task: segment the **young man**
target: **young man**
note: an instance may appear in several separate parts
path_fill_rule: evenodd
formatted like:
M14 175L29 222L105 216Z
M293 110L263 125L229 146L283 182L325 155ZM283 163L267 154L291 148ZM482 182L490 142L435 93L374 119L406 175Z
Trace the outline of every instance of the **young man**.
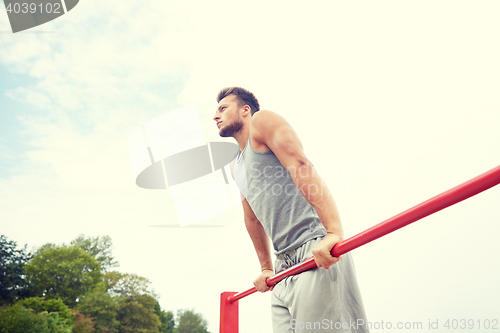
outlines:
M272 311L273 329L275 333L290 332L368 332L366 318L360 293L357 284L354 267L350 252L336 259L330 253L335 244L343 240L343 232L339 214L331 194L304 153L302 145L296 133L282 116L267 110L259 110L259 103L252 93L238 86L220 90L217 99L219 104L214 118L221 137L234 137L241 149L232 165L232 175L241 190L245 224L258 256L262 271L254 282L255 287L261 292L272 290ZM313 255L318 267L281 281L275 287L268 287L265 281L269 277L308 258ZM269 242L270 236L277 258L273 269Z

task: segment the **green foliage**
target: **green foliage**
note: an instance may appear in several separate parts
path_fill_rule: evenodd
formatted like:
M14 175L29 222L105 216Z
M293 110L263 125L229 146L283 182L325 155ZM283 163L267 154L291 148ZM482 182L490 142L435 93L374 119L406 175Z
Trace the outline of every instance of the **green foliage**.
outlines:
M2 235L0 237L0 304L6 304L15 302L18 298L29 296L29 286L24 277L25 275L25 270L24 268L28 260L32 259L32 255L26 252L26 245L21 249L17 249L17 243L14 241L8 241L6 236Z
M25 307L33 310L37 313L39 313L45 311L44 307L45 299L42 297L30 297L32 298L27 298L19 301L16 303Z
M73 319L74 315L70 310L63 302L61 299L52 299L46 300L42 297L30 297L32 298L27 298L19 301L18 304L20 304L27 308L33 309L37 313L43 312L45 311L49 313L56 312L58 313L61 319L65 319L70 321Z
M59 314L56 312L47 313L46 311L39 314L43 317L44 317L47 323L48 327L48 333L72 333L72 331L73 325L71 320L67 319L60 318Z
M104 279L108 285L108 291L111 295L124 297L131 296L144 295L148 295L154 298L158 298L154 290L150 290L151 281L146 278L139 276L135 274L121 273L116 271L108 272L104 275Z
M95 333L117 333L119 328L120 323L116 319L119 306L117 303L118 299L113 298L110 294L106 292L107 285L103 280L89 293L84 296L80 301L77 310L83 314L91 316L95 323Z
M71 311L74 315L73 322L74 325L72 333L94 333L96 332L95 327L95 323L90 316L86 316L83 314L75 310L71 310Z
M159 328L159 332L162 333L173 333L173 332L175 325L174 316L172 312L171 311L165 312L163 309L162 311L160 305L157 301L154 308L156 314L157 314L161 323Z
M118 312L118 319L121 323L119 333L159 333L159 328L161 324L159 317L155 312L155 308L156 300L150 296L146 295L139 295L137 296L129 296L121 298L120 308Z
M96 237L92 238L92 237L87 238L82 234L75 239L70 244L82 248L86 252L95 257L98 263L99 262L101 266L101 270L103 273L109 270L110 268L119 266L117 262L112 255L112 239L108 236Z
M49 313L45 311L37 314L35 310L26 308L19 304L14 304L16 305L0 308L0 333L72 333L73 323L68 319L60 318L58 312L53 312Z
M177 326L173 332L176 333L209 333L207 330L207 322L201 314L197 314L192 310L179 310L177 314Z
M118 266L111 253L112 242L109 236L89 238L81 235L70 243L74 246L58 245L48 243L37 249L34 256L26 252L26 246L20 250L16 250L17 242L9 241L2 235L0 239L0 304L16 303L12 306L0 307L0 333L207 333L207 322L201 315L189 310L178 310L176 327L173 313L162 310L157 300L158 296L151 287L151 281L138 275L109 271L110 267Z
M5 306L0 308L0 333L49 333L48 324L45 316L36 313L32 309L28 309L18 304L11 306Z
M76 306L77 300L92 290L95 285L102 280L99 263L89 254L78 247L74 246L68 247L63 246L59 247L52 247L39 251L35 257L28 264L25 268L27 279L31 284L34 296L42 296L48 299L61 298L65 304L71 307Z

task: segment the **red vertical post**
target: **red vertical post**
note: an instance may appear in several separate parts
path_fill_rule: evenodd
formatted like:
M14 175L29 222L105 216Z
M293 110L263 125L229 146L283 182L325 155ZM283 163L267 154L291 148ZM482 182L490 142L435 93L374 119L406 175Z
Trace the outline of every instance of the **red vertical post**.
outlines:
M229 302L229 297L235 295L237 292L222 292L220 299L220 333L238 333L239 326L238 317L238 302Z

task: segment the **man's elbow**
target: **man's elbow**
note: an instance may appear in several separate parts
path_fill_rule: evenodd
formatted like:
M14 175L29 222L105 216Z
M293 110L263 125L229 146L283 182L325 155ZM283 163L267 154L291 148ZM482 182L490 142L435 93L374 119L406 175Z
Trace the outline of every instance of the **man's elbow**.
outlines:
M308 177L312 176L314 172L314 168L312 163L304 156L297 156L288 164L287 169L291 175L293 179Z

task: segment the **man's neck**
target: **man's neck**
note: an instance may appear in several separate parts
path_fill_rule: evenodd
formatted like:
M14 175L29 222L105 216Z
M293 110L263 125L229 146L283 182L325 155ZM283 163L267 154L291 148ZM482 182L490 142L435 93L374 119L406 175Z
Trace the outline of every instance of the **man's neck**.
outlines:
M242 152L247 144L249 138L250 132L249 127L251 126L243 126L239 132L235 134L235 136L234 137L237 142L237 143L239 147Z

